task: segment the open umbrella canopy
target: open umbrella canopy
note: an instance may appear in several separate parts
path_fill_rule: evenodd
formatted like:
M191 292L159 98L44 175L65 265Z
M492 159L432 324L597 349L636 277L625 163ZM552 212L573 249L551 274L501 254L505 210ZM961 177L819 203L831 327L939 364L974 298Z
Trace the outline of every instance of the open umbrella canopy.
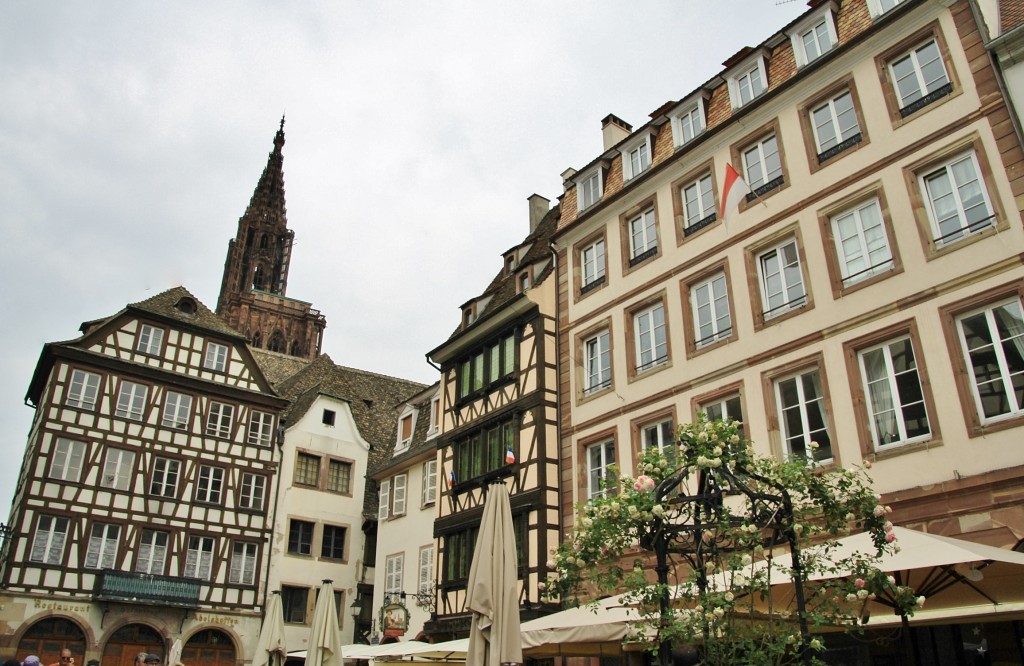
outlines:
M255 653L253 659L252 666L281 666L287 655L283 612L279 592L274 592L270 596ZM174 662L169 662L169 666L173 666Z
M330 580L324 580L318 594L311 625L309 640L307 645L306 666L342 666L341 642L338 635L338 618L335 606L334 591Z
M598 655L616 653L621 650L621 643L627 633L628 623L640 619L636 609L599 602L595 605L589 605L573 608L525 622L521 627L522 645L525 653L532 657L555 655L576 656ZM617 598L613 597L608 600L613 602Z
M498 482L489 486L467 583L467 607L472 613L466 666L498 666L502 664L523 662L520 632L516 546L508 491L503 483Z

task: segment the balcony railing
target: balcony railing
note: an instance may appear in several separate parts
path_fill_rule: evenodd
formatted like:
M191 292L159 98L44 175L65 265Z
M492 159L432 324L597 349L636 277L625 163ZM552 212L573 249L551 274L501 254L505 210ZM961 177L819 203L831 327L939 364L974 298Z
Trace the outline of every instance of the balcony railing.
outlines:
M195 579L123 572L112 570L103 570L96 578L94 596L96 600L159 604L165 606L173 606L198 608L201 582Z

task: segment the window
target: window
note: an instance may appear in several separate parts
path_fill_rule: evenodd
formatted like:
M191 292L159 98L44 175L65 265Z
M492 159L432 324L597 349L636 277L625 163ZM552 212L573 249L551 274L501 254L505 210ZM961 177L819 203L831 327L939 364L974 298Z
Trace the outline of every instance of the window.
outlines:
M430 403L430 424L428 428L428 437L434 435L439 431L441 410L439 397L434 397Z
M815 60L822 54L831 50L833 43L826 20L824 18L799 36L803 47L802 51L805 55L808 62Z
M336 460L328 460L327 491L343 494L351 494L352 463L346 461Z
M436 501L437 491L437 459L433 459L424 461L422 471L421 506L427 506L432 504Z
M161 422L163 426L183 430L187 430L189 426L192 404L192 396L167 390L164 405L163 415Z
M445 582L464 581L468 576L479 531L479 526L472 526L445 536L444 541L445 556L444 577Z
M200 465L197 477L195 496L195 501L204 503L217 504L221 502L224 472L223 468L206 465Z
M642 135L623 147L622 152L622 167L624 180L629 180L640 175L650 167L652 156L652 140L653 130L642 131Z
M614 441L608 441L588 446L585 450L587 462L587 498L589 499L606 495L605 481L611 479L609 466L615 464L615 448Z
M700 176L695 180L682 186L681 191L685 222L684 235L688 236L708 226L717 219L715 196L713 190L711 173L707 172Z
M458 397L461 399L483 390L493 384L511 376L515 369L516 351L516 337L514 331L485 346L460 362L457 369Z
M148 390L148 386L128 381L121 381L115 415L122 418L129 418L135 420L141 420L143 416Z
M434 557L434 547L431 545L420 548L419 555L419 564L417 593L422 594L432 594L434 590L434 573L433 569Z
M335 424L336 413L334 410L324 409L322 415L322 424L333 427Z
M779 413L780 427L785 455L791 457L807 457L818 463L831 462L833 455L831 441L827 424L824 400L819 370L814 368L775 381L775 390ZM817 444L816 448L810 446L812 442Z
M960 316L957 320L957 328L967 365L970 371L970 384L976 407L982 423L986 423L1021 414L1024 409L1024 352L1024 315L1019 297Z
M319 457L306 453L299 452L295 456L295 475L292 482L297 486L310 486L314 488L319 486Z
M321 548L321 557L329 559L344 560L345 554L346 528L338 526L328 525L324 525Z
M807 301L804 288L802 271L796 239L790 238L758 254L757 258L763 317L768 319L805 305Z
M732 325L726 275L723 271L690 286L690 295L693 314L695 347L699 348L727 338L732 335Z
M60 565L63 560L63 553L66 540L69 522L67 518L45 515L39 515L36 530L34 534L29 558L31 562L53 565Z
M215 538L207 536L190 536L183 573L183 577L195 578L206 580L210 580L214 555Z
M677 147L684 145L703 132L706 126L704 111L704 100L702 98L697 102L672 115L673 136Z
M784 184L784 177L776 135L772 134L751 145L742 152L744 175L745 181L751 189L751 193L747 195L747 202Z
M655 209L651 207L629 219L627 225L630 253L629 265L634 266L657 253L657 235Z
M231 435L234 407L231 405L214 401L211 401L206 430L207 435L224 439L228 439Z
M903 2L905 0L868 0L867 3L871 17L876 19L881 15L891 10Z
M787 32L790 38L797 66L802 67L816 60L829 51L839 42L834 21L834 13L837 9L837 4L833 2L827 2L817 11L800 21Z
M931 435L922 386L910 337L902 337L859 352L858 356L864 387L872 440L876 450L927 438Z
M701 402L698 406L698 410L704 413L709 420L725 420L729 419L741 423L741 432L743 432L743 419L742 402L739 393L730 393Z
M147 324L142 324L140 330L137 343L136 351L146 354L155 356L161 354L163 340L164 330Z
M666 454L670 459L674 459L675 453L674 447L675 441L675 433L672 420L668 419L644 425L640 428L641 449L645 451L649 449L656 449L659 453Z
M127 492L130 488L134 470L135 452L131 451L113 448L107 448L104 464L99 486Z
M941 246L961 240L971 234L994 225L995 216L982 180L976 153L972 150L955 157L923 174L919 178L926 200L926 205L934 241Z
M605 279L605 239L600 238L586 246L580 251L581 283L581 294L589 291L604 283Z
M611 373L609 339L609 334L608 330L604 330L585 340L583 344L584 358L584 373L583 392L585 396L611 385Z
M831 217L832 234L838 258L843 285L847 286L893 268L894 263L882 217L879 200L875 198Z
M506 457L508 451L513 450L517 431L513 417L507 420L489 425L459 439L454 443L454 465L456 477L460 482L468 481L500 469L509 464Z
M95 409L100 380L100 375L76 369L72 373L65 403L69 406L77 407L90 410Z
M393 477L391 486L392 490L392 503L391 512L393 516L400 516L406 514L406 498L407 474L400 474Z
M224 372L226 367L228 354L228 346L213 342L209 342L206 349L203 366L204 368L218 372Z
M232 548L232 556L229 573L229 584L253 585L255 581L257 562L257 544L246 542L234 542Z
M281 585L281 596L284 619L285 623L300 624L305 624L309 597L308 588L296 587Z
M892 84L898 97L899 115L904 118L952 92L952 86L949 79L939 46L935 38L929 39L889 61L889 71L892 78Z
M399 595L402 591L403 579L404 554L390 555L386 558L385 575L385 587L384 591L385 595Z
M289 525L289 533L287 545L287 553L293 555L309 556L312 552L312 545L314 526L312 522L300 520L292 519Z
M267 480L265 476L247 472L243 472L241 476L240 492L238 502L239 508L251 510L262 510L264 505L264 500Z
M168 533L150 529L143 529L139 540L134 571L140 573L160 575L164 574L167 551Z
M49 474L51 479L69 482L78 482L80 479L86 446L85 442L57 437L54 442Z
M851 90L846 89L809 111L817 154L818 163L822 163L861 141L862 137Z
M162 497L173 498L177 497L177 491L180 468L180 461L172 459L162 458L157 457L154 462L154 469L152 481L150 487L150 494Z
M764 93L767 88L767 73L765 65L764 53L760 52L752 59L747 60L736 67L728 78L728 83L731 105L734 110L743 107Z
M599 168L591 172L584 174L577 182L577 203L578 211L582 211L596 203L603 197L603 169Z
M93 523L84 564L85 568L111 569L115 567L120 537L120 525Z
M414 426L415 413L410 413L402 416L400 419L398 431L398 444L396 450L408 448L412 438Z
M667 362L668 358L667 336L663 303L658 303L633 314L635 353L635 368L637 372L642 372Z
M270 446L272 442L273 428L273 415L269 413L255 410L251 410L247 438L248 445Z

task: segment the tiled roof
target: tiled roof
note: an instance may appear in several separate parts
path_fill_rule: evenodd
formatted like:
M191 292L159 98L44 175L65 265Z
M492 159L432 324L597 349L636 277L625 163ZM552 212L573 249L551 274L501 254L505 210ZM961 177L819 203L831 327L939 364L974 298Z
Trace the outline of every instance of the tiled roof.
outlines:
M240 333L232 328L208 308L184 287L178 286L163 292L143 301L127 305L129 309L133 309L215 332L226 337L245 339ZM194 314L187 314L176 307L182 298L188 298L195 302L196 310Z
M367 474L372 475L381 470L394 466L401 466L403 462L416 457L425 451L436 449L437 437L427 438L430 427L430 404L440 383L437 382L417 396L412 396L408 401L418 412L414 431L408 449L396 456L394 450L397 444L398 434L398 421L396 417L386 453L377 463L375 467L370 467Z
M552 253L549 244L559 222L561 211L560 205L556 204L545 215L534 230L515 247L532 244L526 255L518 261L516 270L511 273L506 273L504 265L485 290L481 293L480 298L490 295L490 300L482 311L477 314L475 321L479 321L491 313L496 311L518 295L517 278L524 267L548 262L542 272L536 276L531 273L531 285L539 284L545 280L553 269ZM459 326L448 339L453 339L468 329Z
M275 386L297 373L311 363L310 359L302 358L256 348L251 348L252 353L268 380Z
M282 416L289 423L295 423L306 413L318 395L325 394L348 402L360 434L371 446L368 456L368 470L379 466L392 449L400 410L403 401L423 390L425 386L420 383L334 364L329 355L322 355L309 363L295 358L296 364L285 360L279 354L254 349L254 355L267 374L276 376L275 389L284 397L292 401ZM364 504L364 515L376 516L377 494L368 483ZM292 368L296 370L291 374L285 374Z
M1002 34L1008 32L1024 23L1024 0L1000 0L999 5L1000 26Z

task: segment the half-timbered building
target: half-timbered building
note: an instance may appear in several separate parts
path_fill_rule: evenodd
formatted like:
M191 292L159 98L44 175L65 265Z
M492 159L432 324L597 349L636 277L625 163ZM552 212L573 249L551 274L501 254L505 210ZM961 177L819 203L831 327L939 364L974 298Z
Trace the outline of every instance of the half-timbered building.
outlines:
M249 660L261 622L274 477L278 462L278 414L287 402L275 394L240 335L180 286L128 307L114 315L83 324L78 339L44 345L25 400L37 409L25 451L0 570L0 652L5 657L38 654L49 664L65 646L82 662L95 658L107 666L129 666L140 650L163 655L175 639L183 640L183 661L232 666Z
M427 354L441 368L441 434L438 440L438 467L443 480L434 528L436 543L437 591L436 620L427 623L427 633L439 636L465 636L470 624L466 606L466 583L487 489L490 483L505 483L510 493L519 562L521 613L524 617L538 612L537 585L544 577L549 550L558 544L560 520L558 514L559 484L556 414L557 396L554 257L548 244L561 210L536 194L530 198L530 231L524 240L504 253L502 268L484 292L463 304L460 326L446 342Z

